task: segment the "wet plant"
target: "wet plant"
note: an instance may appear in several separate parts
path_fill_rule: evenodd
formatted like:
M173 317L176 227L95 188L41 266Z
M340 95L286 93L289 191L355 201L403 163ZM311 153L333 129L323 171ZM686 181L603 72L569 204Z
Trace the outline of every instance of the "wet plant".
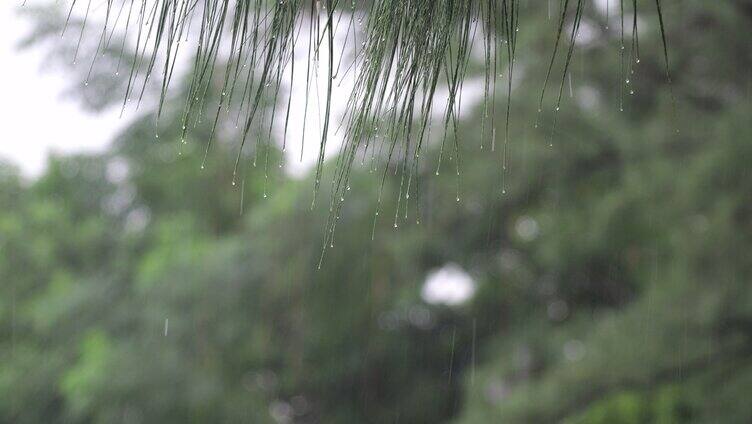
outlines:
M401 182L394 214L394 227L411 214L419 222L419 168L432 128L436 127L439 154L434 173L439 174L445 157L450 157L457 180L457 202L461 201L461 142L456 133L463 86L475 52L484 67L481 133L491 151L501 150L500 174L506 173L512 111L512 95L519 33L526 28L521 9L538 6L522 0L225 0L71 0L62 33L75 15L82 20L73 61L79 60L79 49L92 13L102 14L104 22L90 71L104 52L119 51L117 74L128 78L121 108L141 102L149 82L156 79L160 87L156 116L157 138L165 103L180 101L169 95L180 58L187 55L193 63L182 107L181 142L185 143L191 129L204 120L211 122L211 134L203 143L204 166L217 133L225 120L236 128L237 152L233 174L233 186L241 172L243 153L254 134L264 134L268 144L275 125L282 126L282 149L286 148L288 126L302 124L290 122L291 96L301 95L285 88L295 84L296 66L305 68L305 97L318 93L319 76L324 75L323 99L318 99L320 124L312 206L316 206L322 180L326 147L334 131L343 135L333 177L324 247L332 246L339 216L349 189L350 173L356 161L366 163L379 173L382 190L389 171L399 176ZM582 21L591 1L582 0L559 0L551 30L555 32L548 68L541 87L536 127L541 121L548 89L557 80L550 131L553 136ZM637 12L651 3L662 38L666 77L670 81L668 52L661 1L615 0L619 21L622 92L629 89L629 78L640 59ZM354 81L345 116L336 120L332 113L334 86L348 78ZM304 49L307 60L301 65L295 61L295 52ZM382 212L380 188L373 224ZM256 161L262 137L257 137L253 165ZM112 49L112 40L122 40L120 46ZM136 52L134 57L122 58L126 51ZM344 42L334 42L337 33ZM268 169L268 155L262 164ZM309 116L307 98L305 116Z

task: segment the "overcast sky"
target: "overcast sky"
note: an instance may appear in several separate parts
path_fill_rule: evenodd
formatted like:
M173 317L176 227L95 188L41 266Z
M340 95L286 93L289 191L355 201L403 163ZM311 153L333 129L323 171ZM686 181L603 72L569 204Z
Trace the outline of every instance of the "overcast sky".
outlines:
M30 26L16 14L24 0L0 0L0 91L0 114L3 125L3 136L0 140L0 159L9 160L18 165L26 176L33 177L39 175L44 169L49 152L65 153L101 151L106 148L116 133L128 123L128 112L120 120L118 108L102 113L91 113L83 110L75 100L62 94L67 86L64 72L58 69L51 69L43 67L43 52L39 50L18 50L18 44L28 33ZM302 175L314 165L318 154L318 144L320 125L318 119L317 96L312 96L309 123L305 129L307 141L302 163L300 159L300 142L303 132L303 125L292 125L289 129L287 171L294 175ZM302 122L305 103L299 100L305 96L293 96L295 100L291 114L291 122ZM341 141L339 135L333 134L327 149L328 156L334 152ZM334 103L334 116L341 116L345 106L345 101ZM346 98L351 82L337 88L339 98ZM296 77L299 82L292 90L304 92L304 73ZM52 0L26 0L30 3L46 3ZM319 81L318 88L327 87L323 81ZM299 49L299 54L306 54L305 49Z
M104 149L117 131L124 125L116 110L98 114L87 113L81 109L74 99L62 97L62 92L66 86L65 75L58 71L42 67L42 52L35 50L18 50L17 45L28 32L29 26L14 13L23 0L1 0L0 5L0 94L0 121L2 125L2 136L0 140L0 158L16 163L26 176L37 176L43 169L49 152L70 152L93 151ZM44 0L28 0L40 2Z

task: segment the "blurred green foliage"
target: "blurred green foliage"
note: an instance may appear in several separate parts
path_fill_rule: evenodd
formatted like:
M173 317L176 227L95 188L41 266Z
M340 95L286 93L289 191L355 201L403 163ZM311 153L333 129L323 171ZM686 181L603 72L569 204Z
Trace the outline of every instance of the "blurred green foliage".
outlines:
M480 150L479 109L460 122L462 166L457 203L457 179L452 171L434 177L436 151L420 171L419 225L413 208L395 230L392 220L400 179L390 175L384 189L385 206L371 238L379 179L365 169L356 169L334 242L318 270L328 209L310 209L312 182L251 166L250 152L240 185L231 186L235 144L219 141L205 170L200 170L203 128L181 149L174 124L155 140L152 119L137 120L104 155L51 157L45 175L28 182L9 164L0 169L0 422L298 422L302 423L411 422L514 423L518 422L615 423L751 422L752 414L752 295L748 281L752 271L752 96L751 3L747 0L666 2L675 106L664 78L657 29L648 22L641 37L642 59L631 78L636 95L624 94L625 111L619 112L619 58L614 30L606 32L603 15L589 9L587 18L596 40L578 50L573 63L573 88L552 129L553 111L545 110L535 129L538 92L554 27L537 10L527 9L544 30L521 30L519 62L524 75L515 90L507 173L500 172L502 150ZM473 276L478 290L469 303L455 307L425 304L419 294L427 273L452 261ZM277 165L282 153L264 147L257 153Z

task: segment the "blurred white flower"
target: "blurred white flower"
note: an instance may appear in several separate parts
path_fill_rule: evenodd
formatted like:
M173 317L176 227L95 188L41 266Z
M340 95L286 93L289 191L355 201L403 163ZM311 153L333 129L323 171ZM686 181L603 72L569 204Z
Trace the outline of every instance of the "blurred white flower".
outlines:
M444 304L450 306L455 306L463 304L467 301L474 295L476 288L475 283L468 273L466 272L456 264L450 263L439 269L428 274L421 293L423 300L430 304Z

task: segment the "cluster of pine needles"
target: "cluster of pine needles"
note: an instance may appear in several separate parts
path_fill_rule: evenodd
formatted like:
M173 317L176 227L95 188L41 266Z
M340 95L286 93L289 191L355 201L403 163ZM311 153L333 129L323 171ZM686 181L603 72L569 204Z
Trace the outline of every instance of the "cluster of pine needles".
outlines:
M205 114L213 120L211 134L204 147L204 161L209 153L220 121L225 116L233 117L239 140L233 175L237 176L245 144L252 131L271 134L275 120L283 119L282 149L286 149L292 94L281 89L287 84L292 88L296 65L305 67L307 97L320 72L327 76L313 198L315 206L321 182L326 146L332 132L341 132L344 140L337 156L329 207L330 211L324 246L333 246L335 229L349 186L350 173L357 158L385 158L374 223L381 210L381 192L389 170L402 175L394 225L401 210L407 215L411 193L417 193L417 176L421 153L433 127L441 127L439 165L446 151L452 157L458 179L461 167L459 141L456 132L463 85L473 49L482 48L485 66L482 134L495 150L497 137L505 150L509 137L512 85L522 0L198 0L72 0L68 14L68 20L77 8L83 16L82 38L93 2L106 2L98 53L108 48L116 31L122 35L121 55L128 39L135 43L135 58L128 60L127 85L122 107L135 96L140 101L149 80L162 79L156 125L166 102L174 101L168 93L180 55L190 44L193 66L182 112L181 142ZM589 0L560 0L555 40L551 48L551 59L539 98L541 111L557 57L565 57L554 108L558 111L580 24ZM632 31L630 55L637 56L637 0L616 0L621 20L622 58L625 50L625 28ZM335 81L347 77L354 81L345 116L335 124L331 115ZM668 57L660 0L653 0L660 28L668 77ZM496 123L498 90L505 91L504 122ZM432 123L434 100L445 101L440 122ZM307 50L307 61L301 65L295 62L296 49ZM335 42L335 33L345 31L345 43ZM625 7L630 9L633 22L625 22ZM506 75L497 88L500 73Z

